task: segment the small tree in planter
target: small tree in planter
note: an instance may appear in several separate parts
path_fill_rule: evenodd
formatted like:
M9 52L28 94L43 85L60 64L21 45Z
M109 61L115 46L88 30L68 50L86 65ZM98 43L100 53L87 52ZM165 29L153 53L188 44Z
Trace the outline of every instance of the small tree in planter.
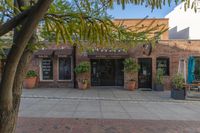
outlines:
M185 91L184 82L184 78L182 74L178 73L172 78L172 87L173 85L171 92L171 97L178 100L184 100L185 98L185 93L186 95Z
M74 72L80 76L80 78L78 80L78 87L81 89L86 89L88 85L88 79L85 77L82 76L86 76L82 74L86 73L90 71L90 63L86 61L83 62L82 62L76 67L74 71L76 71Z
M37 80L37 73L33 70L29 70L26 75L26 77L24 81L24 87L28 89L31 89L35 87Z
M164 91L163 82L165 81L163 79L164 73L163 69L159 68L158 67L156 74L156 81L154 90L157 91Z
M136 86L136 82L133 76L137 71L138 73L139 67L139 66L136 61L131 58L127 58L129 59L125 59L124 64L124 71L131 76L127 84L128 85L126 85L128 90L135 90Z

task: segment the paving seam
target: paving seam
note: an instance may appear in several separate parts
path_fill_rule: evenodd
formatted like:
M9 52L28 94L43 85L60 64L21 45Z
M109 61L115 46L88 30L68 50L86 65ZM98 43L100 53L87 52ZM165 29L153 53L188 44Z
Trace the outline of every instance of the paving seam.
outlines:
M68 99L81 100L97 100L112 101L128 101L143 102L159 102L174 103L199 103L199 101L195 100L172 100L174 99L167 100L151 99L126 99L122 98L124 99L114 98L115 99L111 98L107 98L91 97L58 97L42 96L23 96L22 94L22 98L26 99L27 98L36 98L47 99L62 100Z
M119 103L120 105L127 114L128 114L129 118L133 119L132 118L132 117L128 111L124 108L124 105L123 107L120 101Z
M81 100L79 100L79 101L75 108L75 111L74 111L72 116L75 117L75 113L76 113L79 106L80 106ZM81 96L85 95L84 94L83 91Z

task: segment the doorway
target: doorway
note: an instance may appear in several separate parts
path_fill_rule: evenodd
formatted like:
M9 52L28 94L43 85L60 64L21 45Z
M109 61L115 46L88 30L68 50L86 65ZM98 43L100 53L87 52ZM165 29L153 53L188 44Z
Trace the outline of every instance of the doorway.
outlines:
M124 84L124 74L123 70L124 66L123 63L123 59L91 59L91 82L92 86L123 86Z
M138 62L140 66L140 69L138 73L138 88L151 88L152 90L152 59L150 58L140 58L139 57Z

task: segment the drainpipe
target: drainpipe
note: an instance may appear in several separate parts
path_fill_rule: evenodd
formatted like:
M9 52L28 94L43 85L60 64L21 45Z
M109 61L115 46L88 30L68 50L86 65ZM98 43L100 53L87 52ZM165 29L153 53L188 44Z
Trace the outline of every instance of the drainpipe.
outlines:
M74 44L73 49L73 80L74 78L73 87L76 88L77 88L76 78L76 74L74 70L76 66L76 44Z

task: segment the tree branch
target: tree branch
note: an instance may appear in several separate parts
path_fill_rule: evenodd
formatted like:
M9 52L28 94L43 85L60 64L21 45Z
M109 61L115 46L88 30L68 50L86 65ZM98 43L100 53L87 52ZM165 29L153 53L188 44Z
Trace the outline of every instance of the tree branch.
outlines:
M33 9L33 7L31 7L31 8L25 11L14 17L10 20L9 20L5 23L1 25L0 26L0 36L1 36L7 33L20 24L25 20L25 17L26 19L28 15Z

